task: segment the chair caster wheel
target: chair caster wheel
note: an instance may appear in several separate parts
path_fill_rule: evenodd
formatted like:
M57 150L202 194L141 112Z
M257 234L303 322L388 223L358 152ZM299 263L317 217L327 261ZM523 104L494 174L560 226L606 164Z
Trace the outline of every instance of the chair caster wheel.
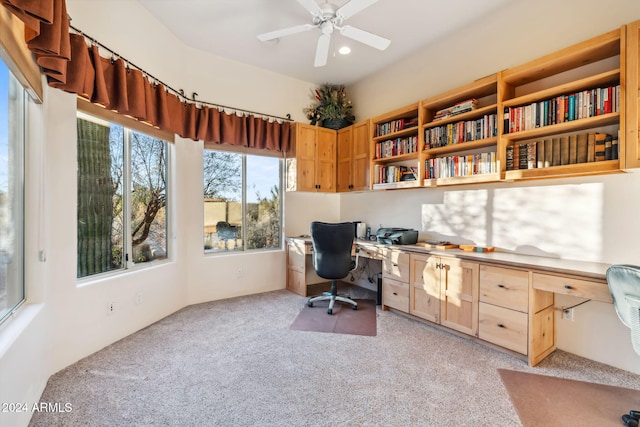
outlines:
M327 308L327 314L331 315L333 311L330 307L328 310Z
M313 307L313 302L309 301L308 303L307 301L307 306L309 307Z
M357 305L353 305L352 308L353 310L357 310Z

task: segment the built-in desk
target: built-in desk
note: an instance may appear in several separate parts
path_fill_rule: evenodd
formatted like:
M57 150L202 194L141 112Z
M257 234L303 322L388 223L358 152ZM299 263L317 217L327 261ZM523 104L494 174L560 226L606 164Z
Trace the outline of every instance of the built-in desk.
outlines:
M375 242L356 240L354 246L360 248L359 256L382 260L382 309L399 311L525 356L532 367L555 350L555 293L612 303L605 275L610 264L568 260L503 252L470 252L457 249L441 250L428 249L421 245L382 245ZM308 287L326 281L316 275L312 263L312 246L310 237L287 238L287 288L304 296L309 296Z

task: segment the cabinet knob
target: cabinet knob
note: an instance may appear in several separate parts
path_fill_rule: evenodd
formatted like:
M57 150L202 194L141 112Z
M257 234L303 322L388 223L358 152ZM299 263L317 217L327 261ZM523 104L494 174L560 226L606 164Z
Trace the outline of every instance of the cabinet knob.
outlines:
M398 295L397 292L393 292L393 295L397 296Z
M574 288L570 285L564 285L564 288L569 290Z
M500 323L496 325L501 328L505 328L504 324Z
M502 284L501 284L496 285L500 288L504 288L506 287Z

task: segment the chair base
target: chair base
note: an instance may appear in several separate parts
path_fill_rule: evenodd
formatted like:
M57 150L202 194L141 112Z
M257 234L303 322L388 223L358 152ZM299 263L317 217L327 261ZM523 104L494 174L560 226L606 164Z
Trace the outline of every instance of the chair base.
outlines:
M336 281L332 281L331 292L325 292L319 296L311 297L307 302L307 306L312 307L314 302L319 301L329 300L329 305L327 311L327 313L331 315L336 301L338 301L346 303L351 304L353 310L357 310L357 302L353 300L347 295L337 295L337 286Z

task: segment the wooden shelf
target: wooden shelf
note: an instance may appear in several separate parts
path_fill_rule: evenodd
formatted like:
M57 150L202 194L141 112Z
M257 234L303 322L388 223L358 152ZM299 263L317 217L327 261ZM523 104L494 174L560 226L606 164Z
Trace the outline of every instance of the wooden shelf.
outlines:
M619 112L602 115L545 126L518 132L511 133L502 135L504 139L510 141L518 141L548 136L563 133L585 130L605 126L618 124L621 116Z
M542 99L549 99L561 95L593 88L605 85L616 85L620 80L620 68L609 71L593 76L588 77L568 83L556 86L522 96L506 100L502 102L503 107L510 107L523 105L527 105Z
M389 133L384 135L373 137L373 141L376 142L391 140L402 137L407 136L411 136L417 134L418 125L407 128L401 130Z
M412 181L403 181L391 183L378 183L373 185L373 190L385 190L400 189L415 188L420 187L420 183L417 179Z
M570 177L591 175L609 173L617 173L622 172L619 160L606 160L608 161L593 162L573 164L540 168L517 170L510 170L505 172L505 180L509 181L513 181L531 179Z
M433 187L457 185L473 184L493 182L497 182L501 180L500 173L488 173L486 174L482 174L463 176L452 177L432 179L425 179L423 183L423 187Z
M462 153L462 152L487 147L495 146L497 143L497 137L487 138L478 140L452 144L440 147L431 148L423 150L426 159L431 158L438 157L449 154Z
M374 163L382 164L400 162L408 160L417 160L419 153L417 152L410 153L377 159L373 159Z

